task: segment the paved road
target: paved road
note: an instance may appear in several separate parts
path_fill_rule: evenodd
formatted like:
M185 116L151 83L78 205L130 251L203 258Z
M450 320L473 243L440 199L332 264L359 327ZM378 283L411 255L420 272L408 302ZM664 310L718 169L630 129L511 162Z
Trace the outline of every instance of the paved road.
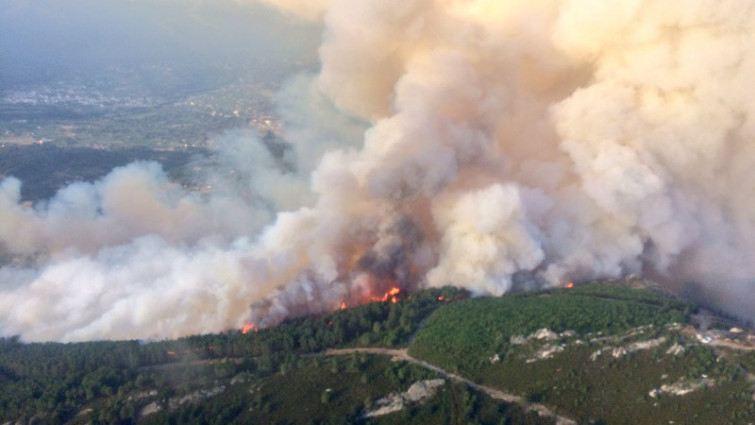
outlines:
M346 355L356 353L362 353L391 356L394 361L405 361L425 368L436 372L456 382L463 383L478 391L482 392L495 399L524 406L527 411L536 411L540 416L549 417L555 417L557 425L575 425L578 423L566 417L557 415L544 405L537 403L528 403L522 397L512 394L490 387L478 384L458 375L418 359L411 357L408 353L406 349L391 349L383 348L370 347L366 348L336 349L326 350L323 354L328 356L339 355Z

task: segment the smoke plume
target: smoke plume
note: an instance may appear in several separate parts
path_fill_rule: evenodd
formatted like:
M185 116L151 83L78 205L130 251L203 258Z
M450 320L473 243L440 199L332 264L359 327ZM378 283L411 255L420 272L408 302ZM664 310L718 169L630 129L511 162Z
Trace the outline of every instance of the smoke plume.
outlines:
M688 292L727 312L753 320L755 269L755 56L755 4L747 0L642 1L550 0L331 0L304 12L325 22L317 87L341 113L323 108L324 102L309 90L302 103L284 109L291 149L288 169L255 142L229 149L225 163L244 170L242 179L218 178L218 192L206 197L172 184L155 164L135 164L115 171L98 183L78 183L61 190L56 197L31 209L19 204L18 180L5 179L0 187L0 241L8 252L37 256L36 266L0 269L0 333L22 335L25 340L83 340L101 338L158 338L224 330L251 321L263 327L293 316L329 311L364 301L390 287L461 286L481 294L499 295L516 288L559 286L567 281L652 272L677 291ZM289 8L297 2L273 2Z

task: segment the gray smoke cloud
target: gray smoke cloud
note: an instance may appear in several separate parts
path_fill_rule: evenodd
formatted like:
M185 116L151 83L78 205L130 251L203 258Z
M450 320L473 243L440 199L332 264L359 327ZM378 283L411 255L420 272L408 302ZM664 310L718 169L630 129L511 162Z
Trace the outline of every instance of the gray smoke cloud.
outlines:
M27 340L82 340L100 338L163 338L237 327L248 321L264 327L292 316L329 311L381 295L388 287L463 286L477 293L501 295L525 281L527 286L559 286L569 281L652 271L681 293L695 287L695 295L725 311L753 320L755 266L754 139L755 4L746 0L643 1L547 0L508 1L478 0L334 0L319 3L304 15L326 23L316 92L305 78L299 82L304 101L283 108L291 146L283 161L256 151L261 144L227 149L233 167L246 166L243 180L219 180L220 194L204 197L171 185L155 165L136 164L116 171L99 183L69 186L46 204L29 210L18 204L18 182L6 178L0 191L0 238L6 251L43 254L39 267L0 270L0 332L21 335ZM279 2L294 11L294 2Z

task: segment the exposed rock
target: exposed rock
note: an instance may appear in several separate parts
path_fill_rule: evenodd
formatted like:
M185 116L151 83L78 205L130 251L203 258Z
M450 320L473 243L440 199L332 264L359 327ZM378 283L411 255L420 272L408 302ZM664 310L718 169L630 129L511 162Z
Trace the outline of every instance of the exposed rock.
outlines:
M80 417L86 415L92 412L94 410L91 408L87 408L83 409L75 416Z
M537 331L531 335L530 335L529 339L548 340L555 340L559 338L559 335L547 328L542 328Z
M526 344L529 340L542 340L551 341L559 339L560 337L567 338L576 337L576 332L572 330L568 330L558 334L554 332L547 328L542 328L526 337L519 335L512 336L510 339L510 345L522 345Z
M141 417L145 417L153 414L158 412L162 410L162 406L156 402L152 402L146 406L142 409L139 415Z
M203 389L179 398L174 398L169 400L168 405L168 410L174 410L181 406L189 404L193 404L204 400L204 399L218 395L225 391L225 386L220 386L209 389Z
M517 336L512 336L510 339L510 344L513 345L522 345L526 343L527 339L524 337L520 335L515 335Z
M489 359L492 365L493 364L500 362L500 358L499 354L495 354L494 356Z
M525 361L528 363L531 363L540 360L551 358L555 353L564 351L565 346L561 345L554 345L556 346L549 345L545 345L542 349L537 352L534 358L531 358Z
M374 402L375 410L367 411L364 415L365 418L381 416L402 410L406 404L414 402L419 402L433 396L438 388L444 384L446 380L440 379L416 381L405 393L393 393Z
M600 349L591 354L590 359L592 361L596 361L597 359L601 354L603 350Z
M666 341L666 337L660 337L655 339L643 341L636 342L629 345L627 349L628 352L631 352L643 350L647 350L661 345Z
M242 372L235 376L231 379L230 384L231 385L243 384L248 382L251 380L252 376L250 373L246 372Z
M626 355L627 354L627 350L623 347L615 347L612 351L612 356L615 358L619 358Z
M556 425L577 425L579 424L575 421L565 417L560 416L556 416Z
M677 356L682 354L685 352L685 348L681 345L677 343L674 343L666 352L666 354Z
M613 335L602 337L599 336L603 335L603 332L598 332L594 334L596 337L590 338L589 342L593 343L606 341L615 342L629 338L636 335L644 334L645 330L652 329L654 325L647 325L645 326L637 327L626 333L618 335Z
M445 383L445 379L436 379L432 380L428 380L416 382L409 388L405 394L408 401L412 402L416 402L434 395L436 389Z
M652 390L648 393L650 397L656 398L665 393L677 396L682 396L703 388L713 386L716 382L708 378L704 378L696 381L686 380L681 380L671 385L665 384L658 388Z
M661 345L666 341L666 337L661 337L655 339L635 342L625 347L624 346L614 347L612 350L612 356L615 358L619 358L633 352L650 349ZM590 356L591 360L595 361L600 354L600 350L592 355Z
M208 389L204 389L179 397L170 399L165 403L160 403L156 401L149 404L142 409L139 415L141 418L158 412L165 408L171 411L185 405L198 403L206 399L220 394L225 391L226 387L224 386L220 386Z
M130 401L137 401L142 399L156 396L158 394L157 390L148 390L150 391L145 391L139 392L128 397L129 402Z

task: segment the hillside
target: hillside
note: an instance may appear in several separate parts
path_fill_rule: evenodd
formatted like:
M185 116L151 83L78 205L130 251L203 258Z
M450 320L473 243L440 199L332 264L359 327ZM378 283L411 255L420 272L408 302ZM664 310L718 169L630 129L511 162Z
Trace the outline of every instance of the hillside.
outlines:
M498 298L473 298L454 288L434 289L399 295L396 301L375 302L322 316L292 320L277 327L244 334L239 331L149 343L135 341L68 344L24 344L13 338L0 340L0 423L100 424L229 423L327 424L356 423L383 424L498 424L605 423L745 424L755 421L751 370L755 371L755 348L749 345L751 331L698 330L691 321L695 307L647 288L636 289L624 284L590 284L577 287L516 294Z
M748 423L755 418L752 383L749 375L732 353L745 351L712 346L696 339L697 332L689 323L692 306L647 290L637 290L622 286L588 285L576 288L543 291L498 298L467 300L439 310L418 334L409 351L413 356L462 374L477 382L521 395L528 400L541 402L582 423L636 424L641 423L711 424Z

